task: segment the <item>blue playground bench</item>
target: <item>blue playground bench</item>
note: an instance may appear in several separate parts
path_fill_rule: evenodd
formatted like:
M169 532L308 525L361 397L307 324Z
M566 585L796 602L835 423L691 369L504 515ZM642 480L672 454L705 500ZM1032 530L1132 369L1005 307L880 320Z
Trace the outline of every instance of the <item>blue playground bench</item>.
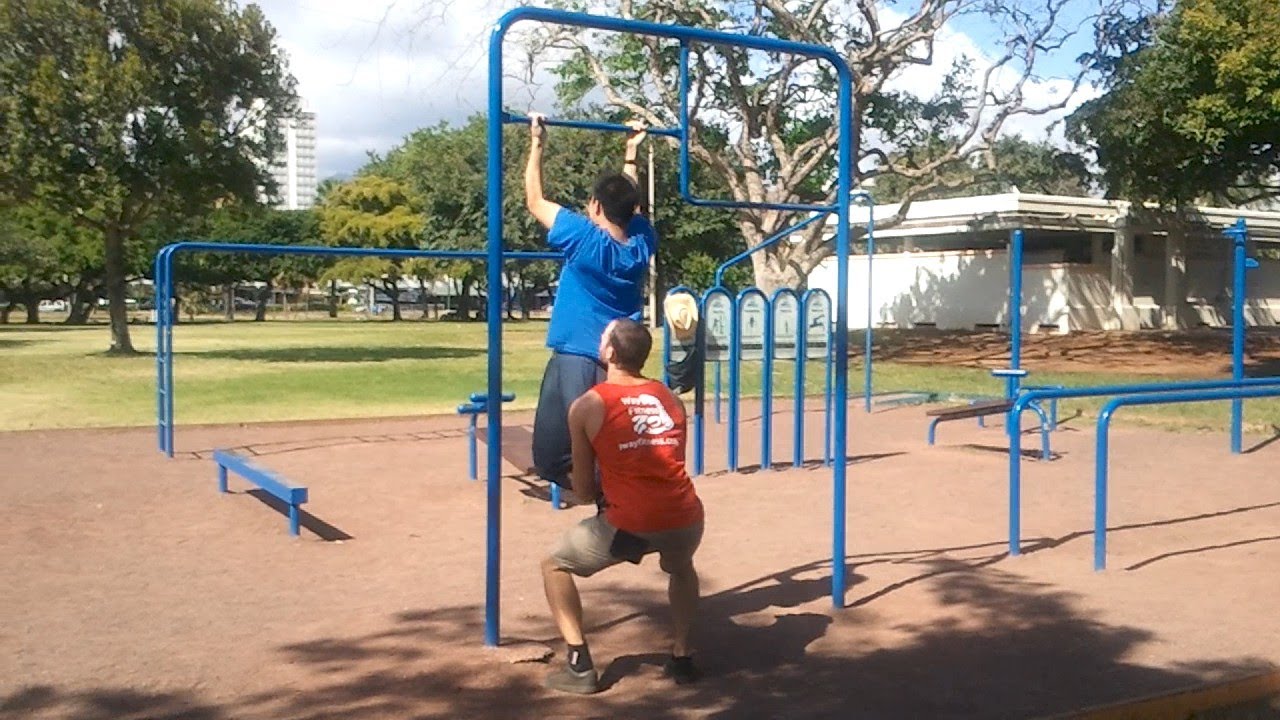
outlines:
M308 501L308 491L306 487L292 485L279 475L258 466L243 456L227 451L216 449L212 457L218 466L218 478L219 492L227 493L228 471L232 471L249 481L288 506L290 535L299 536L300 514L300 506Z
M457 414L470 416L467 432L469 449L469 479L477 480L477 436L476 436L478 416L487 412L487 393L476 392L469 395L469 402L457 406ZM513 402L516 397L514 393L505 393L500 397L503 403Z
M1008 413L1012 408L1019 394L1023 391L1042 389L1059 389L1061 386L1021 386L1020 381L1028 375L1028 371L1023 369L995 369L990 372L994 377L1003 378L1006 382L1006 398L991 400L974 400L965 405L933 409L926 412L926 416L933 418L929 425L927 433L927 441L930 446L935 444L937 426L943 422L972 418L978 419L979 425L985 427L984 418L988 416ZM1042 459L1051 460L1051 453L1049 431L1056 430L1057 420L1057 400L1053 399L1051 403L1050 413L1046 414L1037 402L1028 406L1039 415L1042 450Z

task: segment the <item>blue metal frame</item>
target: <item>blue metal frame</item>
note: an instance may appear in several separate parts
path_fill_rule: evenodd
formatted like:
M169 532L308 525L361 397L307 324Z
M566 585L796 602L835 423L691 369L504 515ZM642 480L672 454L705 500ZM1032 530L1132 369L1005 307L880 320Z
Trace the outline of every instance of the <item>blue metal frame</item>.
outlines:
M300 505L308 502L309 495L307 487L292 485L282 477L271 471L258 466L247 458L230 451L215 448L213 457L218 469L218 488L220 493L226 493L228 489L227 477L228 471L234 472L286 504L288 510L289 530L291 536L298 537L300 529Z
M874 227L875 204L872 195L865 191L857 191L850 196L850 201L857 199L865 200L868 208L867 235L867 298L868 302L864 349L864 410L868 413L872 412L873 362L872 353L873 343L874 305L872 264L875 252Z
M1237 380L1221 380L1103 386L1076 388L1029 390L1021 394L1009 412L1006 430L1009 436L1008 470L1009 488L1009 554L1014 557L1021 554L1020 538L1021 534L1021 415L1031 404L1041 400L1114 396L1155 395L1162 394L1280 386L1280 377Z
M830 296L826 291L819 288L811 288L802 294L800 304L800 313L802 329L799 335L797 346L797 356L799 360L796 373L795 408L796 419L793 438L794 448L793 466L799 467L803 464L804 430L804 412L806 392L807 346L807 321L809 306L815 296L825 298L828 310L827 317L830 322L832 305ZM833 343L828 342L825 361L824 396L824 464L828 466L832 462L831 444L835 427L832 417L833 398L830 386L834 354ZM845 428L845 423L841 420L838 427ZM843 362L847 369L847 357ZM847 390L842 396L847 399ZM847 339L847 325L844 330ZM848 434L841 432L843 438Z
M768 209L771 205L697 200L689 196L688 43L693 42L734 46L763 51L801 55L829 62L837 73L839 141L837 145L838 172L834 206L790 206L774 203L773 209L835 210L838 215L837 252L837 329L833 352L841 360L836 364L835 391L841 400L836 404L836 428L845 427L847 405L849 204L856 151L852 102L852 71L843 57L833 48L772 38L531 7L519 7L503 15L492 30L489 50L488 157L488 221L489 287L501 287L501 262L503 254L503 63L502 42L509 28L520 21L533 21L681 40L681 194L694 205L719 207ZM491 646L499 643L501 506L501 407L493 401L500 395L502 384L502 349L500 296L489 293L489 383L490 407L486 544L487 548L484 643ZM843 608L846 589L845 536L846 492L846 462L838 462L833 471L832 599L835 606ZM836 440L836 457L847 456L843 431Z
M770 340L768 336L770 317L770 309L768 299L760 289L753 287L741 290L734 300L731 327L729 394L728 461L728 469L735 473L739 468L739 437L742 350L741 323L741 311L743 300L749 296L758 296L765 306L765 333L762 350L767 358ZM764 468L764 450L763 447L761 464ZM766 388L765 393L769 392L772 388Z
M1235 403L1247 398L1280 397L1280 387L1245 388L1241 387L1232 389L1177 392L1153 395L1125 396L1115 398L1106 403L1098 417L1096 429L1095 505L1094 522L1094 569L1098 571L1105 569L1106 561L1106 538L1108 486L1109 434L1110 424L1115 412L1121 407L1142 405L1173 404L1229 400Z
M1010 360L1008 371L1019 371L1021 367L1022 331L1022 298L1024 230L1018 229L1012 232L1010 238L1009 265L1010 288L1007 308L1010 330ZM1006 384L1006 398L1011 400L1016 396L1021 376L1010 373L1005 376Z
M487 252L419 249L363 248L319 246L251 244L182 241L165 246L158 251L153 265L157 344L157 429L159 450L173 458L175 429L174 416L173 342L173 257L180 252L202 252L237 254L404 258L428 258L462 260L485 260L488 256ZM563 261L563 254L551 252L512 252L503 254L501 259L526 261L543 260ZM501 314L502 293L488 293L494 296Z
M737 313L733 295L724 287L713 287L704 292L702 298L702 307L705 311L713 295L722 295L728 299L730 310L730 353L732 358L735 344L736 330L736 317ZM700 419L696 417L694 443L695 475L700 475L704 472L705 450L705 425ZM731 362L730 377L731 384L736 370L736 365ZM717 416L719 409L719 398L718 391L719 378L717 375ZM703 333L704 349L704 360L706 356L705 350L707 334ZM721 362L717 361L717 372ZM731 422L736 418L731 417Z
M773 322L773 307L770 298L757 288L755 292L762 298L765 306L762 349L763 354L762 367L761 451L760 470L770 470L772 466L772 387L774 343Z
M704 471L704 443L705 433L703 428L705 399L705 315L703 301L690 287L679 285L670 289L667 293L668 297L677 293L684 293L693 297L698 309L698 327L696 335L696 352L700 365L697 371L698 380L694 390L695 394L693 416L693 476L701 476ZM671 332L667 327L664 331L664 382L670 385L670 377L666 369L670 362ZM719 409L717 405L717 423Z
M633 130L627 125L594 121L545 118L543 124L550 126L609 132L629 133ZM669 137L680 139L684 135L679 128L646 128L646 134ZM503 112L501 121L505 124L517 124L527 126L530 122L530 117Z
M824 212L813 216L803 221L789 227L777 233L758 244L740 253L721 264L717 269L715 276L715 286L723 286L723 276L729 267L758 252L776 244L781 240L817 221L826 218L830 213Z
M1233 288L1232 297L1233 303L1232 326L1232 378L1239 380L1244 378L1244 363L1246 324L1244 311L1247 298L1247 270L1258 268L1258 261L1247 256L1248 232L1246 221L1240 217L1233 226L1223 232L1233 240ZM1231 406L1231 453L1238 454L1242 453L1243 403L1241 399L1234 399Z
M772 382L774 357L776 346L772 325L779 298L789 296L794 299L797 314L794 343L795 361L797 366L805 361L800 353L801 345L799 337L803 335L805 329L802 312L803 306L799 296L792 288L778 288L769 300L769 313L770 322L768 347L766 348L765 375L768 379L768 388L764 394L764 411L761 416L765 426L762 436L769 463L763 463L765 467L771 467L772 457L772 434L773 426L772 403ZM798 453L803 451L793 449L793 453Z

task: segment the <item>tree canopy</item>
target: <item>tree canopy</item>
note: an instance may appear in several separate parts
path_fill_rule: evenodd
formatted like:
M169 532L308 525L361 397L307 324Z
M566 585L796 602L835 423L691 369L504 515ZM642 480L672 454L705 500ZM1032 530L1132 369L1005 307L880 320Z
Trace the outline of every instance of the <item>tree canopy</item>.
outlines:
M1136 200L1176 204L1204 200L1241 204L1280 195L1280 34L1280 4L1273 0L1180 0L1168 14L1155 13L1109 26L1091 60L1107 76L1108 93L1083 105L1069 120L1071 138L1096 150L1109 195Z
M222 200L254 201L272 190L266 167L281 142L278 121L295 110L294 85L271 27L256 4L240 8L230 0L6 0L0 3L0 88L0 202L33 201L97 233L104 242L104 276L110 307L113 352L133 352L125 309L129 246L137 244L139 232L153 216L183 217L209 209Z

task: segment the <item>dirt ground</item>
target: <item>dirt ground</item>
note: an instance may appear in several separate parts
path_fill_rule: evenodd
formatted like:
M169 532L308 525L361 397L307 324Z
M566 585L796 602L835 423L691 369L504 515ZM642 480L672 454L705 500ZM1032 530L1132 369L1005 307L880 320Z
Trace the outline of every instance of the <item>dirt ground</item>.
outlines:
M710 425L707 475L697 484L708 510L707 533L698 558L705 598L697 640L708 677L695 686L673 687L660 674L666 633L664 581L654 562L617 568L582 583L592 650L609 689L594 697L560 696L540 688L547 664L510 661L543 643L562 653L542 597L536 564L558 533L590 510L551 511L539 488L514 478L503 480L502 652L482 649L485 487L468 481L461 419L178 428L178 458L162 458L152 430L46 431L0 434L0 488L8 521L0 529L0 720L188 718L195 720L443 718L1035 718L1280 666L1280 622L1272 604L1280 593L1280 486L1275 445L1232 458L1221 434L1170 434L1128 427L1114 430L1109 571L1091 570L1092 427L1075 419L1054 437L1060 460L1024 464L1024 557L1006 556L1007 493L1002 430L962 421L941 426L939 447L925 446L923 409L904 406L867 415L851 410L846 608L834 610L829 596L832 474L821 466L736 474L724 473L723 426ZM290 539L284 518L232 479L232 494L219 496L209 452L216 447L239 447L262 464L311 489L303 536ZM747 413L742 462L758 463L759 414ZM790 417L777 415L775 458L790 458ZM808 458L820 458L820 414L808 413Z
M1023 335L1023 365L1041 372L1118 372L1181 377L1229 374L1231 369L1231 329L1202 329L1182 332L1075 332L1065 335L1040 333ZM873 339L874 359L914 364L937 364L988 368L1006 366L1009 354L1009 337L1001 333L934 331L919 328L908 331L877 330ZM1280 332L1273 328L1249 328L1246 344L1246 370L1253 375L1280 375ZM862 339L851 339L851 346L862 348Z

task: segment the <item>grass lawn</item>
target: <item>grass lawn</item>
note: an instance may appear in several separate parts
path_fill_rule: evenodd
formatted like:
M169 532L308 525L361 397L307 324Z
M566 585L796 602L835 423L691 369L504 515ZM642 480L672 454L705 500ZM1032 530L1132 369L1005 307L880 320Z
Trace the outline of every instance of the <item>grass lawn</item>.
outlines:
M181 424L387 416L450 412L472 392L485 389L486 349L484 324L365 321L186 323L175 328L176 419ZM61 427L126 426L153 424L155 417L154 327L134 325L134 343L143 354L125 359L102 354L109 341L106 326L76 327L0 325L0 430ZM930 390L966 394L999 395L1002 386L982 369L882 362L876 365L875 390ZM543 346L546 322L507 323L504 336L505 390L517 393L516 408L533 408L547 352ZM1218 429L1227 426L1228 403L1124 409L1118 417L1176 427ZM1034 384L1087 385L1153 381L1141 374L1081 373L1038 374L1032 366ZM1246 414L1252 429L1264 431L1280 423L1280 401L1248 401ZM775 370L775 397L791 396L793 364L779 361ZM742 383L745 394L760 393L760 364L745 365ZM809 363L807 392L820 393L823 377L821 363ZM1101 401L1065 403L1063 415L1096 410ZM850 393L862 392L861 366L850 364ZM656 376L659 365L656 352L649 371Z

